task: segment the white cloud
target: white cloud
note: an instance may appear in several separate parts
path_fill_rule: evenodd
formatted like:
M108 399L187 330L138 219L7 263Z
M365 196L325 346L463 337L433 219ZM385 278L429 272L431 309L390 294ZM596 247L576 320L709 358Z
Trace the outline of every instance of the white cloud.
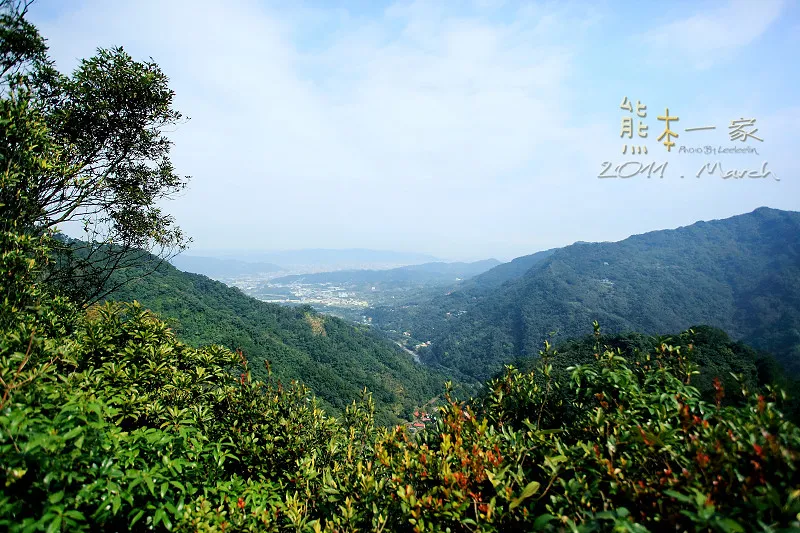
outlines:
M451 231L447 220L463 219L464 210L477 212L487 202L499 203L503 180L536 179L526 167L541 157L540 147L553 142L569 142L581 133L569 128L569 109L562 89L571 72L572 43L551 39L558 26L571 24L563 12L524 10L507 23L493 23L446 12L442 4L421 2L398 4L386 10L383 20L366 22L337 13L316 13L319 19L344 26L333 41L320 49L305 50L290 39L299 22L249 2L164 3L151 1L135 4L89 2L72 14L42 27L61 66L76 57L89 55L94 44L122 43L139 57L151 52L174 81L178 107L193 119L176 132L175 163L194 178L190 191L172 209L200 243L211 245L222 240L219 228L260 226L271 232L274 247L314 245L311 230L332 242L365 226L352 214L360 212L373 228L367 236L373 246L379 235L407 230L411 241L430 231L428 206L438 205L437 223ZM309 220L298 222L301 235L281 235L282 225L302 211ZM386 204L402 207L399 213L387 213ZM460 198L466 205L449 205L451 198ZM463 194L465 190L481 192L480 196ZM202 209L202 220L193 212Z
M166 207L202 248L372 247L423 251L447 257L513 256L576 240L615 238L640 229L650 212L662 215L647 223L671 226L670 219L688 223L687 214L677 219L669 199L683 199L687 187L672 183L661 186L659 205L645 208L640 198L653 195L654 184L596 180L600 162L620 152L606 117L580 117L576 100L591 100L596 79L577 70L577 61L598 45L584 41L587 30L601 19L590 3L524 4L505 19L466 16L443 2L401 2L374 16L301 6L279 11L250 0L178 2L86 0L55 18L37 20L61 69L74 67L76 58L91 56L95 47L122 44L137 58L153 57L171 78L178 109L192 118L174 134L176 168L194 178L186 195ZM730 17L722 19L740 39L754 39ZM721 34L704 45L707 50L732 49ZM730 187L720 194L730 205L743 206ZM732 8L740 19L747 10L737 3ZM711 38L698 29L696 42ZM702 28L703 14L690 27Z

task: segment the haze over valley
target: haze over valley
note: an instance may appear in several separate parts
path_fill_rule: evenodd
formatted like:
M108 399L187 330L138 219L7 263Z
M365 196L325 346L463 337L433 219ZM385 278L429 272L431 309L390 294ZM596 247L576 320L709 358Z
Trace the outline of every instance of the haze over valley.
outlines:
M600 320L607 332L639 331L645 333L682 330L697 324L709 324L727 330L735 340L743 340L776 355L792 374L800 371L800 314L795 311L800 294L788 284L800 266L800 214L763 208L729 219L697 223L684 228L647 233L614 243L576 243L571 246L538 252L505 263L492 259L470 263L433 262L382 269L347 269L320 272L328 265L322 262L296 266L302 272L291 275L277 265L229 261L230 269L213 277L261 301L291 305L310 305L316 310L375 328L406 349L418 361L433 363L473 377L479 382L515 358L535 355L544 340L576 337L588 333L591 320ZM218 259L191 260L197 270L214 267ZM779 297L767 297L771 287L783 287ZM294 256L313 257L313 251L299 251ZM653 282L661 288L658 295L651 294ZM755 301L748 295L767 291ZM360 258L378 253L360 251ZM351 254L340 251L340 259Z

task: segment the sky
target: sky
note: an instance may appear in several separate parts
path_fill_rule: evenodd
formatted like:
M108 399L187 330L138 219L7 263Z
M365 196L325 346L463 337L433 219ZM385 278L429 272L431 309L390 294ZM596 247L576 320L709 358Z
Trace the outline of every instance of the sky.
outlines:
M30 9L30 20L39 27L60 70L67 73L102 47L122 46L139 61L153 57L170 79L176 109L191 119L171 131L175 169L192 178L186 191L163 206L193 239L192 250L214 251L234 249L370 248L424 253L451 260L508 259L577 241L614 241L636 234L746 213L761 206L800 211L800 159L797 154L800 119L800 4L797 0L514 2L500 0L387 2L211 0L174 1L38 0ZM664 171L624 178L599 178L606 161L626 175L653 162ZM718 162L723 170L752 171L766 178L722 179L719 169L695 177L706 164ZM662 137L668 107L674 144L668 152ZM706 148L752 148L759 153L704 153ZM756 120L737 131L753 134L731 139L733 120ZM625 144L646 147L648 154L622 153ZM621 137L625 116L633 123L632 138ZM647 126L647 138L639 137L639 122ZM620 108L626 96L632 110Z

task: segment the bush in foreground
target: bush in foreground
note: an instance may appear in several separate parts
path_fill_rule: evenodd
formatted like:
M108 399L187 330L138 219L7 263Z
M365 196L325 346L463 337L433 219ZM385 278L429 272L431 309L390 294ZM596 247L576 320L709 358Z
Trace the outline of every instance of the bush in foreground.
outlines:
M329 531L704 530L735 531L799 527L800 477L796 468L800 431L780 414L781 391L732 391L718 382L715 400L707 403L692 383L691 345L663 345L633 364L614 351L598 349L593 361L569 370L569 383L552 379L547 349L538 368L524 373L512 368L489 383L483 396L464 403L449 397L435 424L413 437L402 428L377 428L369 395L338 419L327 417L304 386L252 380L244 357L219 346L193 349L178 341L165 323L136 304L108 305L81 311L45 292L35 281L44 259L34 240L5 233L2 260L3 307L0 319L0 455L0 528L12 531L81 531L167 530L186 531ZM723 396L742 395L742 400L728 405Z

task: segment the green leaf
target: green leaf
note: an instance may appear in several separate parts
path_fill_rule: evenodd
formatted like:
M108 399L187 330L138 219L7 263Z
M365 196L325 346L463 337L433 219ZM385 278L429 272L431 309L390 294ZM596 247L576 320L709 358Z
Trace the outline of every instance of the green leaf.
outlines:
M745 530L739 523L732 519L728 518L724 518L716 520L717 525L725 531L729 533L743 533Z
M550 522L556 518L552 515L548 514L544 514L536 518L533 525L533 529L538 530L542 529Z
M153 523L154 526L159 524L166 516L165 510L161 508L157 509L154 516Z
M85 520L85 516L82 512L75 510L69 510L64 513L65 516L78 520Z
M664 494L684 503L693 503L691 497L672 490L664 490Z
M523 501L531 497L538 491L540 487L540 483L535 481L531 481L524 489L519 497L512 501L508 509L514 509L520 505Z
M61 526L62 519L61 515L56 515L53 520L48 527L47 532L48 533L55 533L59 531Z
M63 435L63 440L68 440L73 438L80 434L84 430L84 426L77 426Z

